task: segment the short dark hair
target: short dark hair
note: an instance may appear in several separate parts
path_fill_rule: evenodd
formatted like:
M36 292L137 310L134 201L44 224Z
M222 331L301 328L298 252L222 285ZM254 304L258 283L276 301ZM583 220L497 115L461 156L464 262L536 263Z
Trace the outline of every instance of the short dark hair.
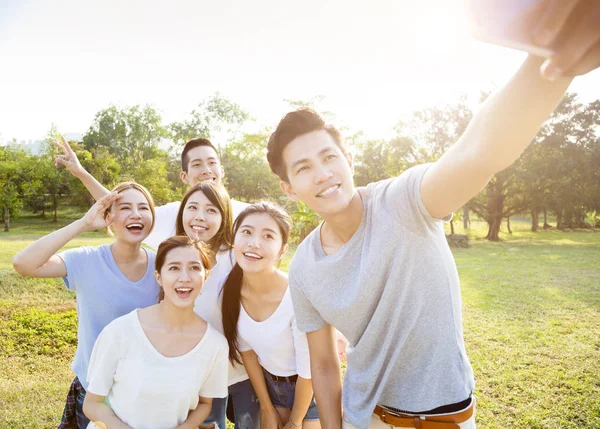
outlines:
M215 236L206 243L212 252L216 254L223 248L230 249L233 244L233 219L231 201L229 195L223 186L210 182L201 182L189 189L181 202L176 221L176 235L186 235L183 224L183 214L186 205L190 197L197 192L202 192L206 197L219 211L222 217L221 225Z
M302 107L295 111L290 112L283 117L279 123L276 129L271 135L268 142L267 153L267 157L271 170L282 180L288 182L288 178L285 164L282 157L283 151L288 144L296 138L302 135L315 131L324 130L330 135L345 155L349 152L340 133L333 125L327 124L321 116L312 108Z
M160 274L162 268L165 262L167 254L173 249L183 247L194 247L199 253L201 262L205 271L204 279L208 278L210 271L210 251L204 243L195 241L186 236L173 236L160 243L159 247L158 247L155 259L155 270ZM158 298L159 303L164 299L164 291L161 285Z
M219 158L219 154L216 148L208 139L202 138L196 138L191 140L186 143L184 147L181 155L182 171L185 171L187 174L189 161L188 152L193 149L197 147L203 146L207 146L213 149Z

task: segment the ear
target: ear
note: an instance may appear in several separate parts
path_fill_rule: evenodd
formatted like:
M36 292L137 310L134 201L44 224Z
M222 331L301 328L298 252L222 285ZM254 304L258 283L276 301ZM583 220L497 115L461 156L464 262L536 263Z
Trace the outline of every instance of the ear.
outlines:
M280 187L283 192L290 198L295 201L299 201L300 199L296 193L295 192L290 183L287 182L282 180L281 182L280 180Z
M354 174L354 170L353 155L351 152L347 152L345 155L347 162L351 169L353 174Z
M160 273L157 271L155 271L154 274L156 280L158 284L162 287Z
M180 170L180 178L184 184L189 185L190 185L188 178L187 172L182 170L181 172Z
M283 247L280 253L279 259L280 261L287 252L289 248L289 245L286 243Z

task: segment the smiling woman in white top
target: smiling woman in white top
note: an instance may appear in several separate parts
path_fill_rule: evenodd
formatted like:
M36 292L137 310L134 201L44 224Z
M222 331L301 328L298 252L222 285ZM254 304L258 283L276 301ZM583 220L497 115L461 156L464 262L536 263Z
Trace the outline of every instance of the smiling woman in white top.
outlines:
M170 429L198 428L210 413L213 398L226 396L227 390L228 347L225 338L192 310L208 273L209 259L206 249L183 235L164 240L159 246L156 258L156 278L161 288L161 301L157 304L141 310L136 310L111 322L101 333L93 349L88 375L89 385L84 404L84 412L92 422L88 429L99 427L94 422L102 421L107 428Z
M222 311L224 332L229 345L229 358L231 362L243 362L259 399L262 429L275 429L283 427L287 429L321 429L312 387L308 346L305 334L297 329L286 274L277 268L288 247L287 243L291 224L289 216L283 209L272 203L263 202L251 205L238 216L234 225L234 249L236 264L227 278L223 287Z

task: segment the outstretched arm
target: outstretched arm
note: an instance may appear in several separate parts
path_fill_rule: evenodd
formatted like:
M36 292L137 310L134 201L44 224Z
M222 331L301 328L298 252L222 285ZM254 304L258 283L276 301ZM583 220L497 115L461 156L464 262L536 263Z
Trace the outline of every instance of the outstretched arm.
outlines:
M424 205L433 217L441 218L458 209L485 187L492 176L511 165L528 146L544 122L550 115L560 101L569 85L573 76L587 73L600 67L600 2L587 0L560 0L546 3L543 16L532 31L533 36L538 44L552 49L553 55L546 60L530 56L508 84L485 102L480 111L476 114L463 135L424 175L421 185L421 195Z
M65 262L55 253L73 238L86 231L104 228L112 222L110 214L105 218L104 213L120 195L112 193L97 201L89 210L84 217L36 241L15 255L12 262L15 270L22 275L39 278L49 278L63 277L67 275Z
M63 136L61 136L61 142L52 141L52 144L63 152L63 155L60 155L55 158L55 166L64 165L68 171L80 180L96 201L107 195L110 192L101 184L88 172L83 168L78 159L77 156Z
M510 166L528 146L543 123L550 115L562 98L572 78L561 78L553 82L543 79L539 72L543 59L530 56L505 87L489 98L473 118L462 137L436 162L426 172L421 183L421 195L424 205L433 217L442 218L463 206L466 202L482 190L495 174Z

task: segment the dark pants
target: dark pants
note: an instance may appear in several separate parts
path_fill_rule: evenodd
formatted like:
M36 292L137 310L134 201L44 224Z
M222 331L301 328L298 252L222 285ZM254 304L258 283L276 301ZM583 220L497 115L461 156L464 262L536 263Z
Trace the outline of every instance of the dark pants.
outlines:
M67 395L66 402L62 417L58 429L86 429L90 421L83 413L83 404L85 397L86 391L76 376L71 385Z
M229 386L229 394L233 403L235 429L258 429L260 422L260 409L259 402L251 383L249 379ZM226 411L228 398L213 398L211 413L204 422L202 426L205 427L211 426L214 422L219 429L226 429Z

